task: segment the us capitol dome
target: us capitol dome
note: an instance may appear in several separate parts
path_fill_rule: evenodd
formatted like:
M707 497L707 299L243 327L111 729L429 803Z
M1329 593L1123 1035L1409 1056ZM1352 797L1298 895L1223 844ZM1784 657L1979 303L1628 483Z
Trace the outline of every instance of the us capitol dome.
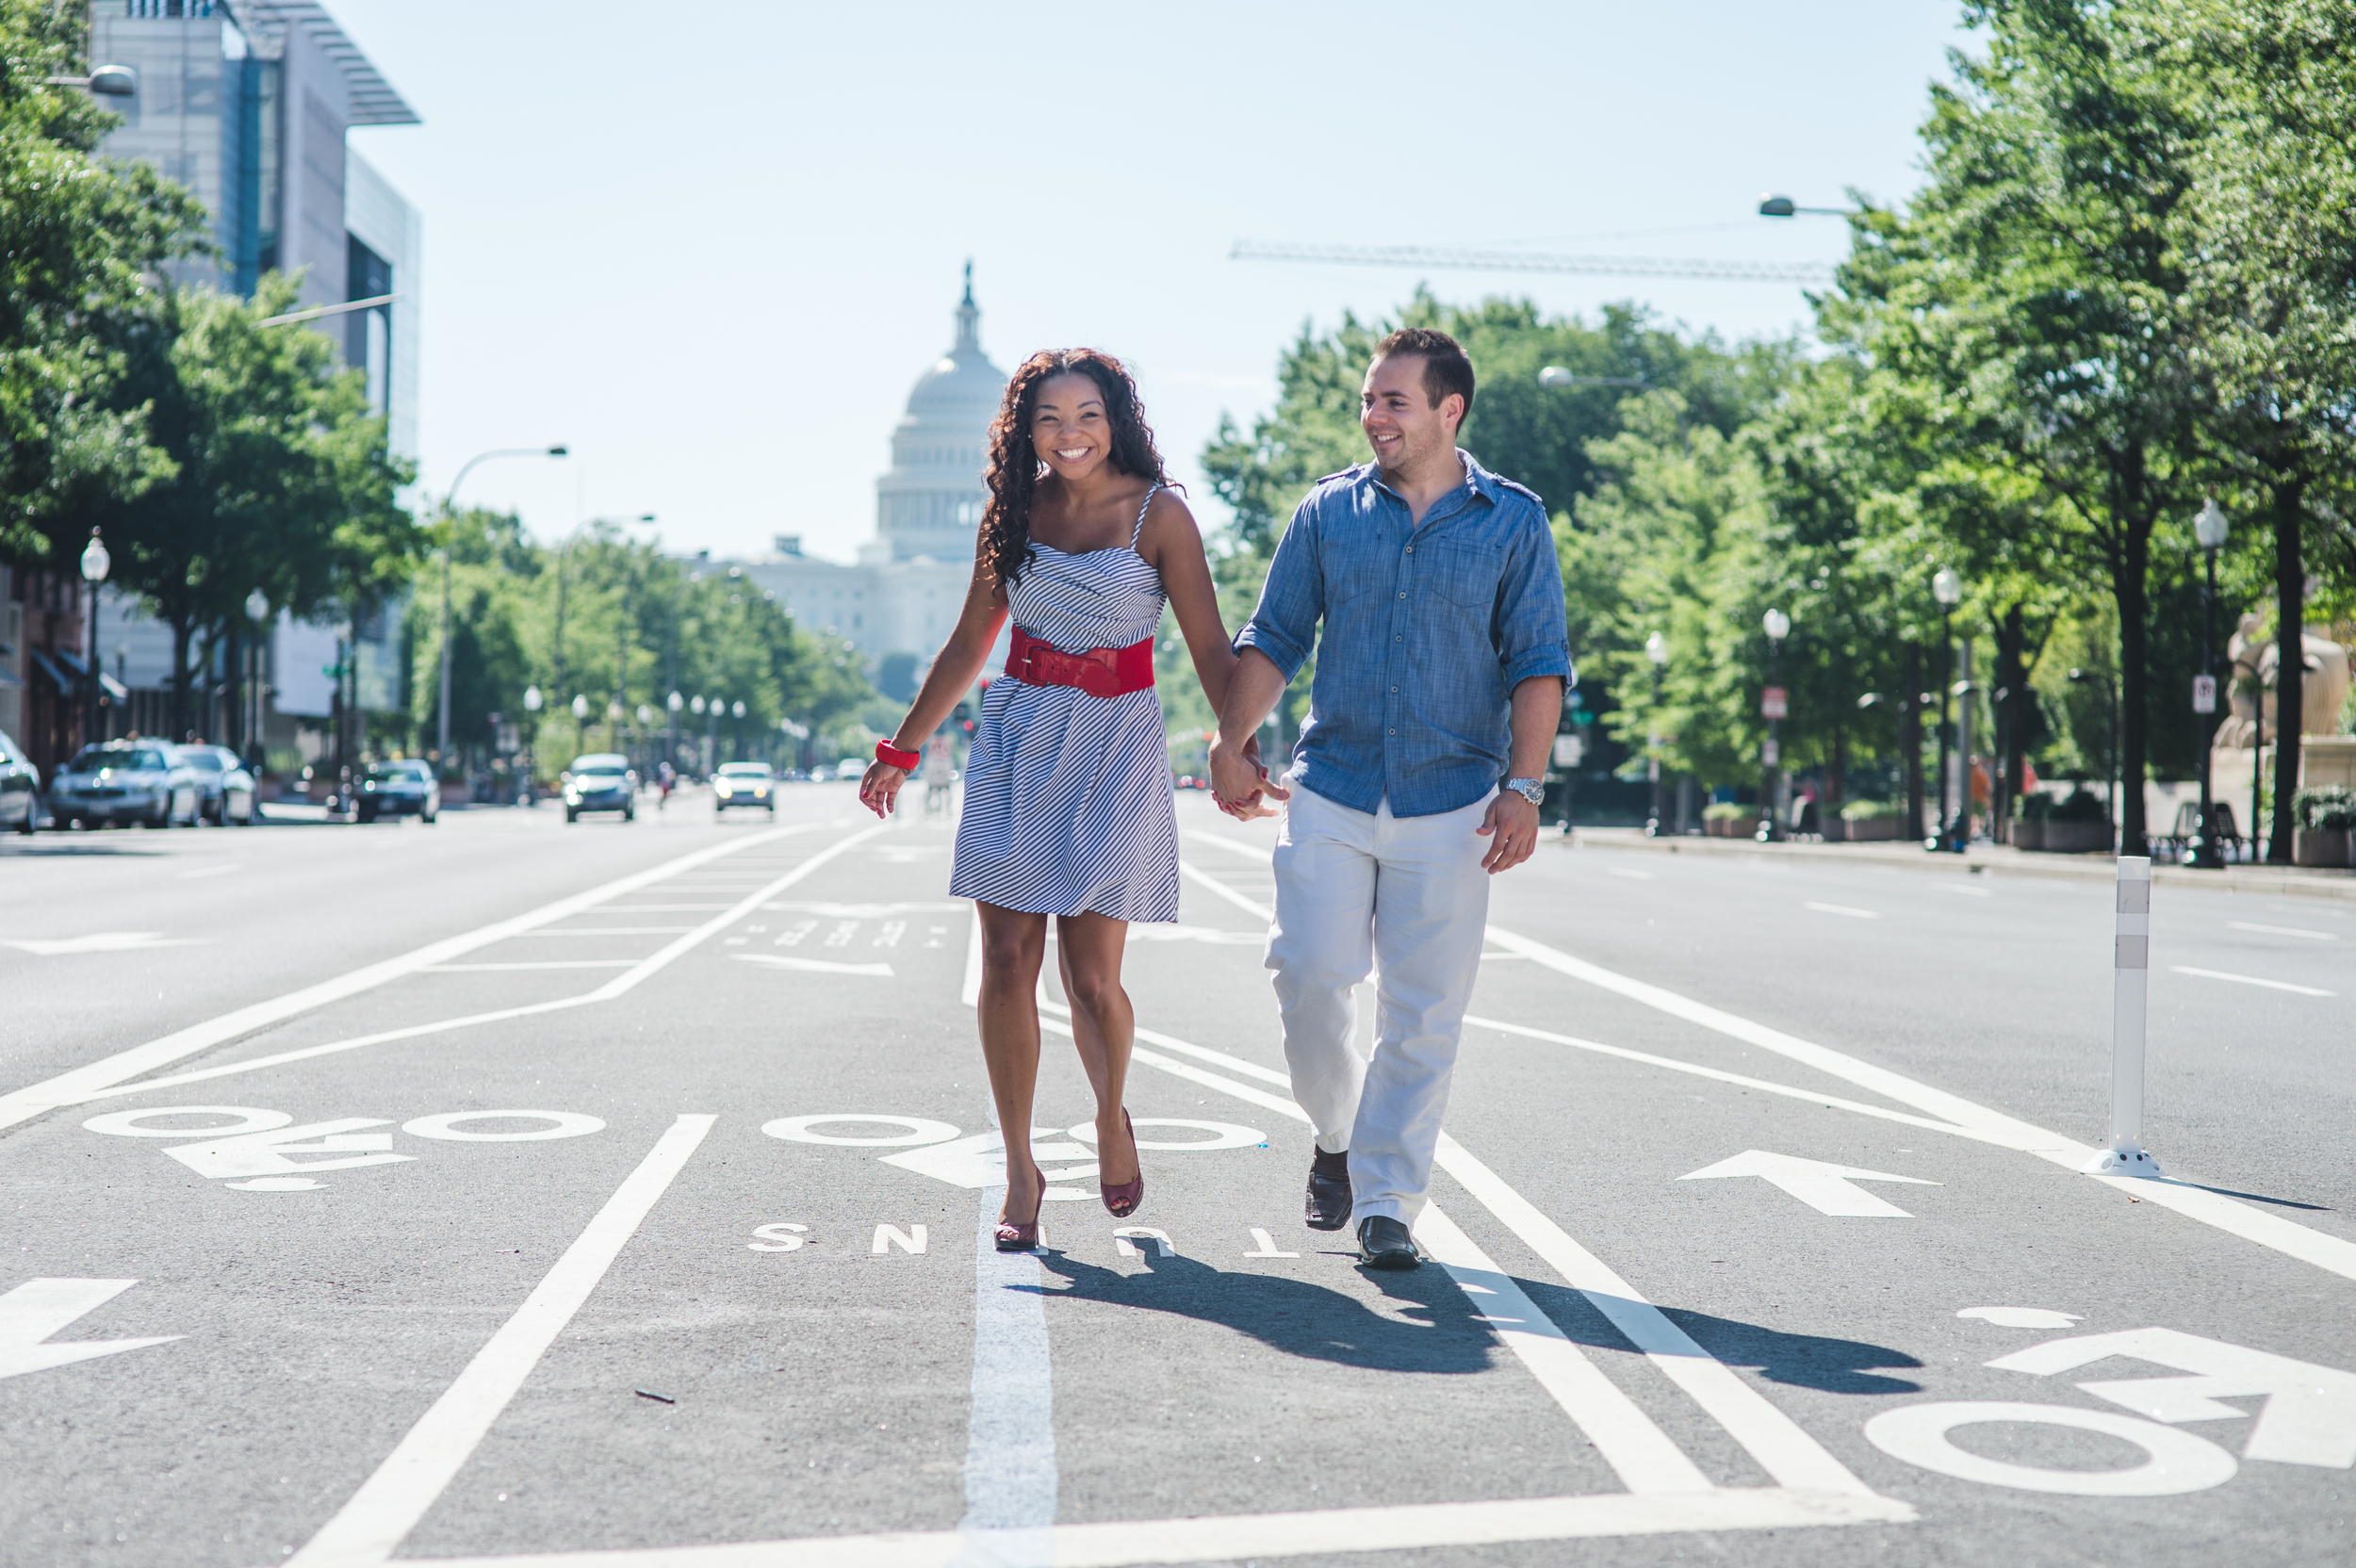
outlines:
M777 597L802 629L845 637L875 666L892 653L913 654L919 665L928 662L955 625L971 576L977 529L989 498L984 481L989 428L995 416L1008 378L981 349L969 262L963 296L956 308L954 340L944 354L919 377L891 434L891 468L876 481L876 532L848 566L803 555L799 534L778 534L773 553L739 564L745 575Z

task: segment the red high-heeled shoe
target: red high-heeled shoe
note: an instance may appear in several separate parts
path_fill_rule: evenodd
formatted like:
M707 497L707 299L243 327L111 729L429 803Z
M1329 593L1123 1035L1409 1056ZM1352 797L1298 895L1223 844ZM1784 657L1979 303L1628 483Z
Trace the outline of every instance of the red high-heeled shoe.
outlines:
M1047 1180L1042 1169L1037 1172L1039 1180L1039 1200L1035 1207L1035 1219L1027 1224L1018 1224L1003 1219L996 1224L993 1234L995 1250L1002 1252L1018 1252L1035 1250L1039 1244L1039 1226L1038 1211L1042 1210Z
M1134 1214L1141 1203L1144 1184L1140 1151L1138 1175L1129 1183L1116 1184L1100 1182L1100 1190L1104 1206L1115 1217L1125 1218ZM1135 1149L1134 1129L1124 1106L1123 1112L1124 1127L1128 1132Z

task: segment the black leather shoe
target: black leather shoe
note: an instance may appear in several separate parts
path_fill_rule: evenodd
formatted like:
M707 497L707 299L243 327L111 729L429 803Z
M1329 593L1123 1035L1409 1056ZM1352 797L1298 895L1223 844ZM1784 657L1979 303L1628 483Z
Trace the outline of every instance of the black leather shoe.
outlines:
M1357 1230L1361 1263L1367 1267L1385 1270L1404 1270L1418 1267L1423 1259L1407 1226L1398 1219L1385 1216L1374 1216L1362 1220Z
M1345 1228L1350 1220L1353 1204L1352 1185L1347 1174L1336 1176L1323 1174L1313 1165L1307 1183L1304 1222L1309 1228L1323 1231L1337 1231Z

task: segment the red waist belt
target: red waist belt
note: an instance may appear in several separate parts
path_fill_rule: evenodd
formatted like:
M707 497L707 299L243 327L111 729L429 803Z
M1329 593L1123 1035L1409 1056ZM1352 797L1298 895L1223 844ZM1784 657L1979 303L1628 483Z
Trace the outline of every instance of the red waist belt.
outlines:
M1014 628L1005 675L1025 683L1064 685L1106 699L1154 686L1152 637L1121 648L1097 648L1075 653L1062 651L1019 628Z

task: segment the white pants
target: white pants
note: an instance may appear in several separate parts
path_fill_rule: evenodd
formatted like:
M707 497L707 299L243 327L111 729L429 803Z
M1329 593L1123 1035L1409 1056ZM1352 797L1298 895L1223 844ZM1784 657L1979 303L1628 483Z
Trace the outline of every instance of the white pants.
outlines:
M1349 1154L1356 1218L1385 1215L1411 1224L1426 1199L1461 1030L1483 947L1489 877L1480 862L1490 841L1478 834L1487 799L1448 813L1400 819L1384 803L1372 814L1348 808L1296 785L1274 854L1276 911L1268 949L1295 1098L1311 1118L1318 1150ZM1352 987L1377 972L1378 1029L1371 1061L1357 1054Z

